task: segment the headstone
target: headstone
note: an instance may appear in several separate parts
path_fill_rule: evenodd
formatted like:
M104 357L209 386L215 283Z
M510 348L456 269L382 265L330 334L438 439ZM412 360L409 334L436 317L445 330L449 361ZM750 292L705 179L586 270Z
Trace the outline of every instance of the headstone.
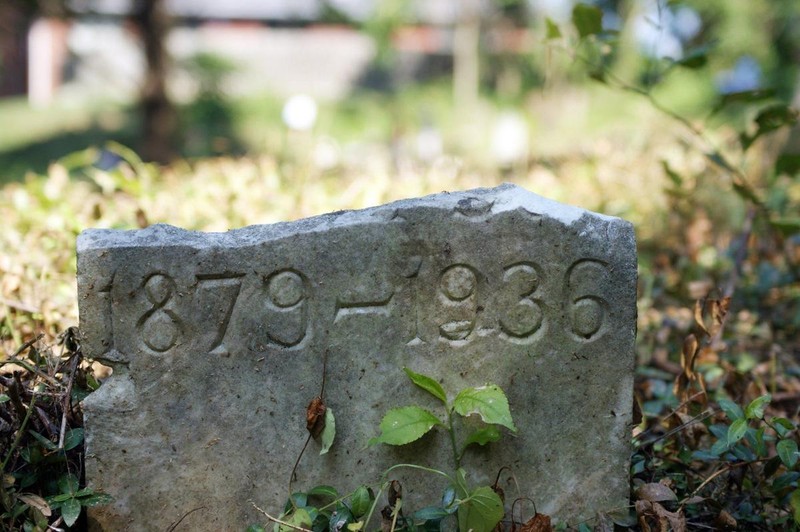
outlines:
M439 413L436 400L412 385L401 368L435 376L452 395L463 387L495 383L507 393L518 433L466 452L463 464L473 485L493 483L502 465L511 467L500 478L509 503L519 496L531 497L539 511L560 520L584 519L627 504L636 308L636 254L633 228L628 222L549 201L510 184L496 188L439 194L359 211L339 212L288 223L248 227L224 233L197 233L159 224L140 231L87 230L78 238L78 275L81 325L85 354L113 366L113 375L85 401L86 473L90 487L116 497L114 504L91 510L90 519L95 530L165 530L180 520L185 530L234 530L266 520L250 503L279 514L287 498L290 472L306 438L306 406L319 393L325 364L325 403L336 412L336 441L326 455L313 440L298 466L294 491L329 483L344 492L365 484L377 486L383 471L395 463L413 463L451 471L452 453L445 433L438 430L405 447L366 446L388 409L415 403ZM391 474L403 483L406 508L438 502L447 481L418 471L400 468Z

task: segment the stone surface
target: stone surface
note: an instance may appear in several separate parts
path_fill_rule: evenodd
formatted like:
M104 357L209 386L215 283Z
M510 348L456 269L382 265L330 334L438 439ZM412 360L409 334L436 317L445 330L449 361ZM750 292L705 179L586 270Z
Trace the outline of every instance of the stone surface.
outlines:
M336 413L337 439L328 455L319 455L319 445L312 441L298 468L295 491L322 483L350 491L363 483L378 486L381 472L394 463L409 462L451 470L451 454L444 433L430 434L408 447L366 446L387 409L414 403L438 412L437 401L409 383L402 367L435 376L452 395L463 387L494 383L506 390L519 434L468 452L464 462L471 482L491 484L502 465L510 466L523 495L535 500L538 510L562 520L586 517L627 504L635 328L636 257L633 227L627 222L552 202L512 185L435 195L360 211L339 212L289 223L249 227L224 233L203 234L160 225L139 231L87 230L78 238L78 275L81 324L85 355L106 361L115 372L86 402L87 478L92 487L114 495L116 503L90 513L95 530L164 530L181 519L184 530L234 530L264 519L248 501L278 514L287 497L290 471L306 439L305 408L319 390L327 352L326 402ZM408 506L441 492L445 483L438 477L400 469ZM518 494L506 473L501 482L511 502Z

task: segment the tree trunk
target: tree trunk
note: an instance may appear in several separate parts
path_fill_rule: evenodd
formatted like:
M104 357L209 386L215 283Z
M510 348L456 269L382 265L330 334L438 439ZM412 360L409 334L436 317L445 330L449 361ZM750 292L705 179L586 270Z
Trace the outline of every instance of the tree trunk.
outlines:
M454 35L453 60L454 103L459 112L474 113L479 97L479 51L480 29L480 8L478 0L461 0Z
M135 16L140 32L146 59L146 73L140 102L143 125L142 154L143 158L165 164L176 157L175 146L177 128L177 112L167 93L167 78L169 59L166 47L166 39L170 24L164 0L138 0Z

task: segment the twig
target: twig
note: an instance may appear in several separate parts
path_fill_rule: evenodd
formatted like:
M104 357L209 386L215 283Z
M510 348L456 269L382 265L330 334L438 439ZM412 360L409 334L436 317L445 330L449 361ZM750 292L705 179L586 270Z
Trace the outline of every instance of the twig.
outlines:
M22 438L25 433L25 429L29 421L35 406L35 393L34 391L26 414L18 430L17 435L4 460L0 468L2 471L6 471L6 467L13 453L18 446Z
M167 532L173 532L186 517L195 512L201 510L206 509L205 505L200 507L196 508L189 511L184 514L178 521L167 528Z
M64 444L67 420L67 416L71 409L71 393L77 368L81 358L81 354L80 350L74 353L70 367L70 375L67 384L66 390L64 394L62 409L61 429L60 431L58 448L63 450Z
M681 403L668 414L662 417L659 422L662 422L668 419L674 415L687 404L699 396L704 395L702 391L694 394ZM698 420L703 415L709 411L704 411L704 412L695 417L687 422L657 438L642 445L649 445L666 437L678 430L679 430ZM635 442L640 440L645 436L652 432L652 428L645 431L637 435L633 438ZM705 417L701 418L705 420Z
M305 532L312 532L311 530L289 523L281 520L272 516L268 513L259 507L252 501L249 501L254 508L265 516L271 521L280 525L285 526L298 531Z
M296 478L296 471L312 436L311 431L309 433L293 467L290 475L289 484L289 491L290 499L291 501L292 485L293 482ZM321 401L323 399L326 380L326 374L328 349L326 349L323 354L323 363L322 379L319 397Z
M40 334L35 337L25 342L8 358L10 359L15 358L27 349L29 348L44 337L44 334Z
M714 479L722 474L726 473L733 469L740 467L751 465L754 463L765 461L765 459L760 459L755 461L745 462L740 462L729 465L717 471L711 475L705 480L694 490L689 498L694 497L698 493L709 483Z

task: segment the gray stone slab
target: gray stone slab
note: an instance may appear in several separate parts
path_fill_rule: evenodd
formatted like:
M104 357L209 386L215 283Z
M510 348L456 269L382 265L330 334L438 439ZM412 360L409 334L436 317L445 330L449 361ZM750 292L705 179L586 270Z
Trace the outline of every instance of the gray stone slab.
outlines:
M535 500L538 510L562 519L580 519L627 504L636 306L636 254L633 228L628 222L552 202L512 185L440 194L360 211L339 212L293 222L205 234L159 225L138 231L87 230L77 239L80 322L86 355L110 363L115 373L85 401L88 481L93 488L114 495L116 503L90 512L96 530L164 530L185 516L180 526L187 530L236 530L264 519L248 501L278 513L286 499L290 470L306 438L305 408L319 391L324 353L328 354L325 399L337 417L337 441L326 456L313 441L298 468L295 490L326 483L347 491L363 483L376 485L387 466L405 461L450 470L450 448L444 434L429 435L405 448L365 447L388 408L415 403L437 411L436 400L412 386L401 370L404 366L439 378L448 392L492 382L506 390L519 434L467 453L464 465L473 483L492 483L502 465L510 466L522 494ZM400 469L408 506L442 491L442 479ZM506 474L502 482L510 502L518 493Z

